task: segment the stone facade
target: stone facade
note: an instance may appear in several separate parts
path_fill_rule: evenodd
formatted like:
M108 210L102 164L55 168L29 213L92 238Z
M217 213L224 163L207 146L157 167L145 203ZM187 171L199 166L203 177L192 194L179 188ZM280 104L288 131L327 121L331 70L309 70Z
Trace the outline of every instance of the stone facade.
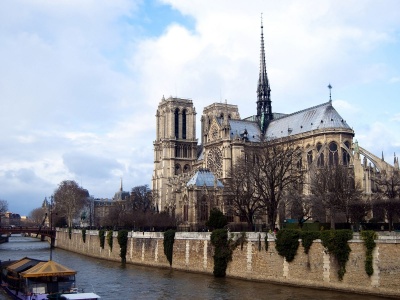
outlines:
M289 263L277 253L274 242L276 238L270 233L268 237L268 250L266 251L264 239L266 233L246 233L247 240L241 248L240 244L234 251L232 259L227 268L227 276L247 280L253 280L325 289L332 289L350 292L373 294L377 295L399 297L400 293L400 261L395 258L400 256L400 235L380 236L373 254L374 274L369 278L364 269L365 255L365 248L363 243L356 234L349 243L351 251L343 281L338 280L337 272L338 268L335 258L327 254L319 240L314 241L309 253L305 254L301 244L294 260ZM175 236L172 265L173 269L210 274L212 277L213 267L213 247L210 243L210 233L197 233L177 232ZM163 234L156 232L129 232L127 255L126 259L127 263L166 268L170 267L163 250ZM113 248L109 248L108 243L102 250L99 242L98 231L87 231L85 244L82 239L81 230L74 230L70 240L68 230L63 229L57 231L56 247L97 258L120 262L120 248L117 241L117 232L114 233Z
M310 193L310 171L314 166L333 165L343 165L354 170L354 179L363 188L367 200L373 191L373 178L383 172L389 173L399 169L398 158L394 158L395 164L391 165L358 145L357 141L353 140L355 133L351 127L334 108L330 94L327 102L289 114L272 113L271 98L271 90L266 71L263 34L261 34L261 53L260 68L255 109L256 115L241 119L237 105L225 103L214 103L204 107L201 119L201 141L197 146L195 112L192 100L176 98L161 99L156 114L156 139L154 143L154 168L152 180L152 189L157 193L157 207L161 210L166 210L174 213L180 224L191 228L204 223L204 213L201 214L201 196L210 194L214 197L206 197L208 211L215 205L233 220L234 215L230 215L229 209L224 202L224 194L222 190L216 190L214 185L192 186L189 190L188 183L197 170L206 169L224 184L229 177L230 171L247 146L256 144L263 140L290 141L301 153L298 159L298 165L305 175L304 194Z

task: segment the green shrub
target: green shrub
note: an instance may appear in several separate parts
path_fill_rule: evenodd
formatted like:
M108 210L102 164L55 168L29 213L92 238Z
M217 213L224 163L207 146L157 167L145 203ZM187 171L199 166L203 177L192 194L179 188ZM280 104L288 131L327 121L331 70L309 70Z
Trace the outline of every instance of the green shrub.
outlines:
M224 226L226 226L228 222L226 217L218 208L214 208L210 211L210 215L209 218L206 223L206 226L210 228L211 230L224 228Z
M329 230L320 232L320 237L322 241L323 246L327 249L329 253L335 256L339 266L338 274L339 280L342 280L344 275L346 272L346 264L348 260L351 249L348 244L348 240L352 239L353 234L351 230Z
M127 244L128 240L128 231L126 230L119 230L118 233L117 239L120 246L120 255L122 263L126 263Z
M84 227L82 230L82 239L85 244L86 241L86 230Z
M164 254L165 254L167 259L170 264L170 266L172 266L173 250L173 246L175 238L175 230L171 230L171 229L164 232L164 239L163 243L164 247Z
M105 241L105 230L101 229L100 231L99 229L99 236L100 246L103 250L104 249Z
M268 241L268 233L266 233L265 238L265 251L268 251L269 244Z
M299 243L300 231L298 230L287 229L283 229L279 231L278 232L276 236L275 246L277 251L278 251L278 254L286 258L286 261L289 262L293 261L298 249Z
M215 277L225 277L226 273L226 269L229 261L231 261L232 257L232 252L233 252L232 248L230 244L231 240L228 240L228 233L226 229L217 229L212 232L211 237L211 243L214 247L214 268L213 273Z
M113 230L109 230L107 233L107 242L109 246L111 251L112 251L113 243Z
M369 230L365 231L361 231L361 236L364 242L364 245L366 249L365 272L366 270L367 275L370 276L372 275L374 271L373 266L373 258L372 254L374 249L376 246L375 239L377 239L377 235L375 231Z
M300 237L302 240L302 245L306 254L308 254L309 251L313 243L313 241L320 238L320 232L318 231L301 231L300 233Z

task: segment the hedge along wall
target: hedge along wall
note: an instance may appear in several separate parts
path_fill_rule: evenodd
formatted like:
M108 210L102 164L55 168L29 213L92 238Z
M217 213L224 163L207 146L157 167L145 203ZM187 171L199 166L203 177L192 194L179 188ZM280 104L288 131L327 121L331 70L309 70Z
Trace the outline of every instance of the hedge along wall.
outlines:
M228 265L226 272L228 277L232 277L319 288L327 288L339 290L399 297L400 291L400 238L393 236L381 237L377 240L373 255L374 274L369 277L365 270L365 247L363 241L356 235L349 242L351 250L349 260L346 265L346 272L341 282L337 276L338 267L334 257L326 253L319 239L314 241L308 254L304 254L304 249L300 243L296 256L292 262L288 263L276 252L273 234L268 236L268 251L265 250L265 233L246 233L246 241L243 248L239 246L233 251L232 260ZM210 242L210 233L193 233L177 232L175 236L172 265L173 269L213 274L213 248ZM170 268L169 263L164 254L163 243L164 238L163 233L153 232L129 232L126 259L128 263L159 267ZM94 257L121 262L120 251L117 239L118 232L114 232L113 250L105 243L104 250L100 246L98 231L86 231L86 243L82 242L81 230L73 230L71 240L68 235L68 229L57 230L56 247Z

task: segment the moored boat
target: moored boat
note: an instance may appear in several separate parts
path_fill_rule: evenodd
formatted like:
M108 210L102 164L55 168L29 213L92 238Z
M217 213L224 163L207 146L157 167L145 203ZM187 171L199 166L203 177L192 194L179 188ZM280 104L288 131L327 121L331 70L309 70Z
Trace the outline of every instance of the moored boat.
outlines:
M89 293L79 292L75 285L75 276L77 272L51 260L45 261L25 257L19 260L13 261L1 262L0 266L1 270L1 284L8 294L14 297L14 299L25 300L69 299L92 300L101 299L96 293Z

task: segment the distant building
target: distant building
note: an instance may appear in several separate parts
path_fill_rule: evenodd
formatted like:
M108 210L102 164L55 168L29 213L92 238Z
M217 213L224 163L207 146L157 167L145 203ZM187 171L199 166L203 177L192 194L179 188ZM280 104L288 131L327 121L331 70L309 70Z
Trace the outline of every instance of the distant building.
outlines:
M10 212L3 213L5 214L1 216L1 226L20 226L21 224L21 217L19 214Z
M102 220L108 216L111 209L118 203L122 201L123 202L129 199L130 193L123 190L122 178L119 190L115 193L113 199L103 198L94 198L92 197L90 202L92 206L93 215L92 222L92 226L100 226Z

